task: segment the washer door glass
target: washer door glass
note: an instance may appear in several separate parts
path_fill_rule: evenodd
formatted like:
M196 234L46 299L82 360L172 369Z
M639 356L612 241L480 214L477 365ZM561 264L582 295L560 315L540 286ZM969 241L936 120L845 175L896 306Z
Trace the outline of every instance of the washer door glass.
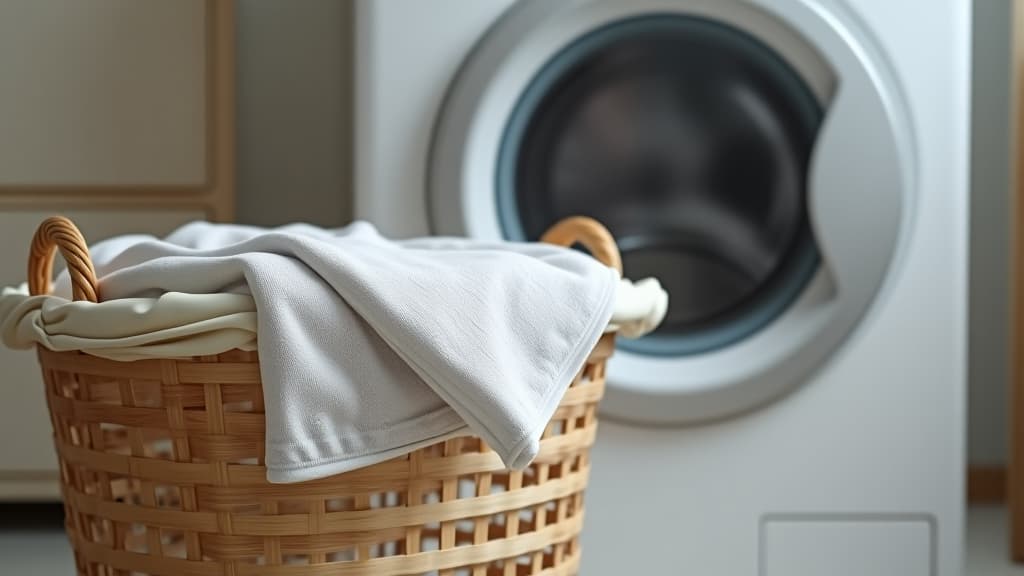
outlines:
M805 174L823 114L821 106L802 78L767 46L741 30L704 18L665 14L621 20L592 31L563 49L542 68L519 100L504 132L497 170L497 197L503 231L511 239L536 239L552 224L563 217L583 213L606 223L621 244L626 276L633 279L656 276L671 295L666 322L652 336L619 345L638 353L676 356L711 351L753 334L786 309L813 276L819 259L807 217Z

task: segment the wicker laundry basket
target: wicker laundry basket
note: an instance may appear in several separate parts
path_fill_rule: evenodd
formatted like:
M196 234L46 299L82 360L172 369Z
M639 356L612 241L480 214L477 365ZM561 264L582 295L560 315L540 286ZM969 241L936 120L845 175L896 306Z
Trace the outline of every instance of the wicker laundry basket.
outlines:
M77 352L38 350L59 459L68 534L74 549L78 574L96 575L147 574L174 576L453 575L565 575L578 573L584 492L589 472L588 450L595 438L597 405L604 391L605 362L614 348L614 334L604 335L565 395L544 434L538 458L524 471L510 471L478 437L449 440L376 465L314 481L283 485L267 483L264 458L264 407L257 353L236 350L214 356L117 362ZM58 247L68 264L75 299L99 299L95 275L83 237L69 220L55 216L41 225L32 244L29 273L32 294L48 293L54 253ZM543 240L564 245L580 242L604 263L622 269L618 251L609 233L593 220L576 216L558 223Z

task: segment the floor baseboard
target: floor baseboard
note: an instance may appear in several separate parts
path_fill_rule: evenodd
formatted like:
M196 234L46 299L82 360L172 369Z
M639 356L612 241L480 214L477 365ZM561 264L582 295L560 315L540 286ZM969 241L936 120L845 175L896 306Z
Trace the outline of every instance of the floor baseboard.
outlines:
M1005 468L1000 466L970 466L967 472L967 500L969 504L994 504L1006 502L1007 482L1007 472Z

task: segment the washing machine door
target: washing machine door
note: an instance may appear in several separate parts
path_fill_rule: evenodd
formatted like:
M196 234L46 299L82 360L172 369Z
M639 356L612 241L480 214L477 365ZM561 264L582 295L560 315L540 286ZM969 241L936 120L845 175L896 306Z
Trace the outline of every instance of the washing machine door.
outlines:
M429 189L434 231L482 238L535 239L557 219L581 213L604 221L619 241L628 278L657 277L671 294L667 322L653 334L637 341L622 340L609 368L609 388L604 406L605 415L641 423L686 423L720 418L764 404L802 382L833 354L867 311L886 276L906 223L913 181L911 139L898 88L871 41L847 14L796 0L781 0L762 6L739 0L579 0L572 2L532 0L516 4L483 37L454 80L437 125L430 164Z

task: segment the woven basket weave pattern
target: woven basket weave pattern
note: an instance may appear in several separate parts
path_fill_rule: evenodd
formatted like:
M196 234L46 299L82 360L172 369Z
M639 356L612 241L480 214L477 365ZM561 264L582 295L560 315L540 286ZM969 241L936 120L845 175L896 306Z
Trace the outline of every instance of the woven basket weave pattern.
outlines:
M264 464L264 404L257 353L236 351L210 357L116 362L74 352L38 351L60 465L68 534L75 550L77 571L84 575L158 574L172 576L300 576L437 574L441 576L480 576L565 575L578 573L584 490L589 472L588 450L595 438L597 406L604 392L605 362L614 347L614 335L604 335L573 382L543 435L539 457L524 471L509 471L480 438L466 437L442 442L390 461L323 479L293 484L268 484Z
M388 462L317 481L272 485L265 480L262 393L256 353L232 352L214 357L118 363L78 353L39 351L60 462L68 524L81 574L117 574L122 571L158 574L417 574L438 570L440 575L574 574L577 568L583 492L589 469L587 452L596 432L596 408L604 387L604 361L612 346L607 336L569 389L545 433L537 460L521 473L505 470L498 456L475 437L448 440ZM325 571L306 570L320 564Z

